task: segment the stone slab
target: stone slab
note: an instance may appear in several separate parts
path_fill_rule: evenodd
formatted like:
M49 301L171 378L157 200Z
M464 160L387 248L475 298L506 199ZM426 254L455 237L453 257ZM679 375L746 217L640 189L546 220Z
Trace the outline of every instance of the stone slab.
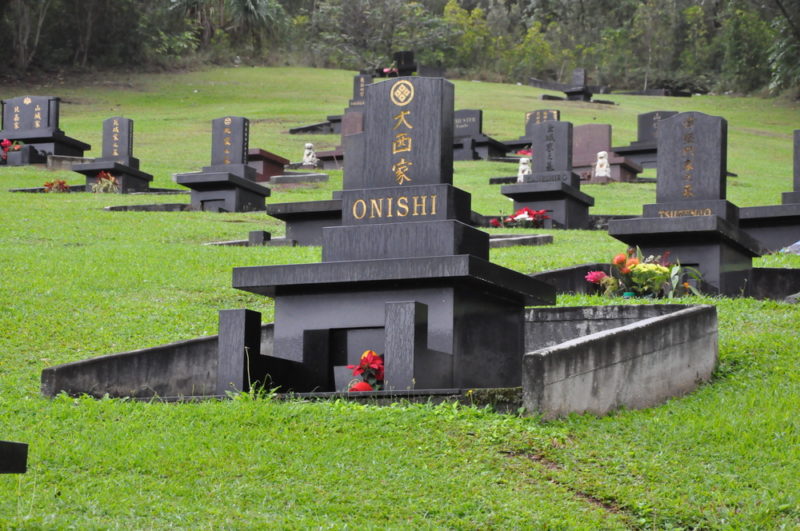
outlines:
M207 191L214 190L221 188L242 188L252 193L266 197L270 195L270 190L266 187L258 184L252 181L230 173L222 172L217 172L213 173L189 173L176 175L176 182L193 190Z
M586 335L528 353L523 357L523 403L530 414L541 414L548 419L565 416L571 413L588 413L604 415L622 407L636 409L655 406L671 398L689 393L711 378L718 362L717 316L715 306L694 306L611 329ZM565 326L574 327L568 319Z
M550 288L522 274L469 255L379 260L370 260L272 266L239 267L233 269L233 288L273 297L278 293L293 293L337 287L357 289L361 286L400 285L418 285L433 282L437 284L463 283L482 289L490 289L530 305L554 304L556 298Z

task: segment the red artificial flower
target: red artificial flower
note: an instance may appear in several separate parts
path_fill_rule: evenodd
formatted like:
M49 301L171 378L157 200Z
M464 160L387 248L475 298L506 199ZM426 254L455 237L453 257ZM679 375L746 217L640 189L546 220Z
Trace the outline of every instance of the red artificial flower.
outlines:
M630 258L626 261L625 266L628 269L640 263L640 259L633 257L635 258Z
M12 144L12 142L11 141L7 139L3 139L1 143L0 141L0 147L2 147L4 151L7 151L8 149Z
M625 253L621 253L617 255L616 255L612 261L613 264L618 266L622 266L625 262L627 260L627 256Z
M516 152L517 155L528 156L534 155L531 149L521 149Z
M373 391L373 387L368 383L364 381L354 383L349 389L348 392L356 392Z
M502 223L496 218L492 218L489 222L489 224L493 227L502 227Z
M592 283L599 284L603 281L602 280L608 276L605 272L601 271L591 271L585 276L585 280Z

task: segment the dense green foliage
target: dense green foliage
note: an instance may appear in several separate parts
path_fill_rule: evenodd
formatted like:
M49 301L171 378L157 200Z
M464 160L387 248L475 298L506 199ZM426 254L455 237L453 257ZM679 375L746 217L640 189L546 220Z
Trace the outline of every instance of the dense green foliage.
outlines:
M420 64L446 67L449 76L526 83L529 77L568 82L573 67L587 68L593 84L619 89L672 88L698 92L717 91L750 92L769 87L774 92L800 89L800 0L632 0L580 2L568 0L0 0L0 46L7 61L0 62L0 75L81 68L128 67L173 67L211 62L226 65L235 63L334 67L359 70L390 66L392 51L413 50Z
M272 319L272 301L230 288L232 267L320 261L320 248L203 246L208 241L244 238L249 230L264 229L280 236L283 224L260 213L107 212L104 205L188 201L188 197L9 193L7 188L35 186L57 177L79 185L83 176L34 168L0 168L0 439L30 443L29 473L0 476L0 529L190 528L388 528L725 529L794 528L800 520L800 422L796 413L800 397L800 305L751 299L695 298L688 301L716 305L720 320L720 366L713 381L692 394L644 411L620 411L601 420L585 414L549 423L470 407L398 404L384 408L341 402L312 403L238 394L235 400L189 404L40 397L39 372L47 366L216 333L218 309L249 307ZM294 68L225 68L179 75L120 76L113 84L55 80L38 87L0 86L0 99L30 93L62 96L61 126L69 135L93 144L92 157L100 154L101 121L115 113L135 119L134 151L158 187L175 187L170 174L197 170L209 162L210 120L230 113L251 118L251 143L297 161L307 140L324 149L339 143L337 136L289 136L286 129L341 112L350 96L353 72ZM573 123L613 123L616 145L635 140L636 114L658 109L697 110L729 119L729 167L740 175L728 180L728 199L739 205L775 204L791 186L791 132L800 122L800 107L775 100L713 96L676 99L612 96L618 106L548 101ZM602 231L555 231L553 245L492 250L492 261L526 272L610 259L622 246ZM538 108L541 91L523 86L455 81L456 108L484 108L484 130L500 140L521 135L524 112ZM479 161L456 163L454 184L473 193L473 207L484 215L509 211L510 203L487 178L515 173L512 165ZM656 195L653 184L583 185L597 201L592 213L635 214ZM330 183L299 188L275 187L270 202L328 198L341 184L341 172L331 172ZM758 266L800 267L800 256L777 254L755 260ZM558 305L610 304L600 297L560 296Z

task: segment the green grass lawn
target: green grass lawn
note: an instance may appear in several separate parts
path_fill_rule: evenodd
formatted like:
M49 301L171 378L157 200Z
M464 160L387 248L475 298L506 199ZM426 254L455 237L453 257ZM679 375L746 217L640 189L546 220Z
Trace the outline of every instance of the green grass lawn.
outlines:
M717 305L720 321L720 367L711 383L689 395L645 411L620 411L601 420L585 414L547 423L470 407L398 404L384 408L342 402L311 403L242 395L231 401L182 404L40 397L39 380L43 367L215 333L218 309L249 307L272 319L272 301L230 288L232 267L320 261L320 248L251 248L202 246L207 241L244 238L251 229L283 233L282 223L260 214L106 212L103 205L188 201L188 196L140 196L8 193L8 188L37 186L56 177L80 185L83 175L30 168L0 168L0 439L30 443L29 472L0 477L0 529L125 528L671 528L796 528L800 526L800 307L780 302L701 297L690 301ZM343 112L351 92L353 72L284 68L212 69L175 75L98 75L48 86L0 86L0 99L27 94L61 96L61 127L68 135L93 144L92 156L99 156L102 120L118 114L135 120L134 154L155 178L151 186L177 188L170 174L197 170L210 163L210 121L227 114L251 119L251 145L299 161L305 141L325 150L338 144L337 136L288 135L287 129ZM635 140L636 115L655 110L697 110L727 118L729 169L739 175L728 180L728 199L741 206L776 204L792 186L792 131L800 126L800 106L774 100L710 96L671 99L610 95L616 106L539 101L540 89L456 80L456 108L483 108L485 132L502 141L522 135L525 111L556 107L573 124L611 123L616 146ZM552 246L492 250L492 261L527 273L609 258L625 247L604 232L555 231ZM485 214L510 213L512 204L487 179L517 172L512 165L477 161L455 163L454 184L472 193L474 209ZM656 199L653 184L584 185L597 202L591 213L640 214L642 204ZM269 202L327 199L341 184L341 172L331 172L330 183L274 190ZM800 256L772 255L755 260L756 266L800 268ZM608 299L561 295L558 305L609 304Z

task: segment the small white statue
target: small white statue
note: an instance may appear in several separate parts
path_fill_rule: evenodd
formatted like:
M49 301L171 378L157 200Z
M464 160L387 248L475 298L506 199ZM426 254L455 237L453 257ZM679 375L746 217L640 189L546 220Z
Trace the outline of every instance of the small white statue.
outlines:
M315 154L314 147L312 143L306 143L303 156L302 165L305 166L317 167L319 160Z
M529 175L532 173L531 164L531 159L524 157L519 160L517 179L517 183L523 183L525 175Z
M594 178L611 178L611 168L608 159L608 153L605 151L601 151L597 153L597 160L595 164L594 173Z

